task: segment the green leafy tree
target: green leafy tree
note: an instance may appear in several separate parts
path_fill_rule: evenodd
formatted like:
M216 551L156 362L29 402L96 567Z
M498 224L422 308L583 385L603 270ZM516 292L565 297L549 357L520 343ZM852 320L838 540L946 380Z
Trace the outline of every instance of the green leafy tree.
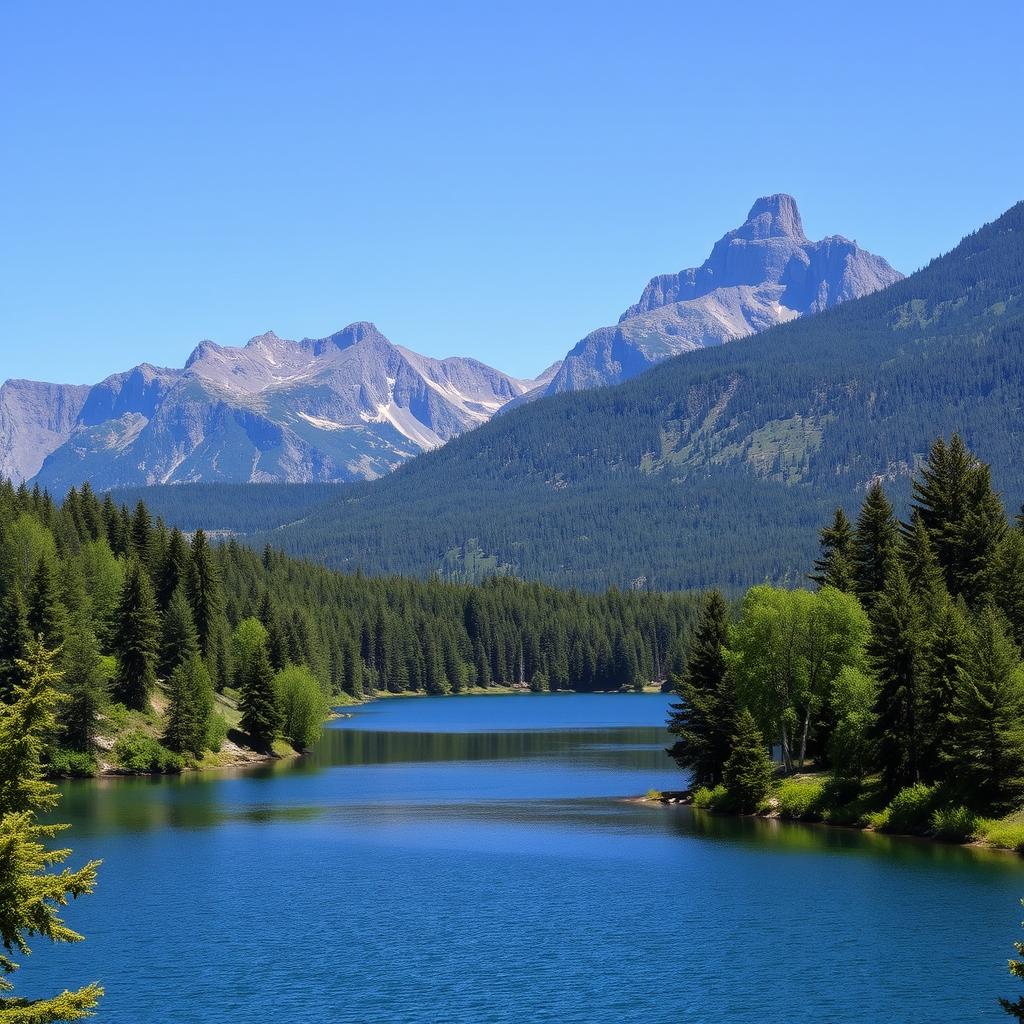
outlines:
M835 681L832 697L835 725L829 744L829 755L835 775L839 778L861 782L874 763L874 708L878 684L870 674L847 665L840 672Z
M155 672L159 647L160 625L152 587L147 574L134 556L129 562L116 615L117 628L113 641L117 662L115 682L115 697L132 709L143 710L147 708L156 677Z
M853 529L844 510L839 506L835 511L832 523L820 531L821 555L814 565L815 571L809 578L820 587L831 587L842 592L854 592L854 544Z
M950 712L950 742L947 756L951 778L973 806L989 811L1005 812L1019 805L1024 796L1024 667L1001 614L987 606L979 614L956 696Z
M281 715L281 732L297 750L304 750L312 746L321 736L323 723L329 711L328 701L318 681L305 666L289 665L274 676L273 685L276 703Z
M767 752L763 736L749 710L743 708L736 720L736 731L732 740L732 751L724 766L723 780L730 797L740 811L747 812L755 810L759 804L771 791L774 769Z
M213 692L208 673L198 651L194 651L190 656L175 667L169 679L167 688L168 700L166 726L163 738L163 744L176 753L190 753L200 758L206 748L213 708Z
M833 683L845 666L862 667L869 633L868 618L856 598L827 587L817 592L757 586L746 593L737 623L730 628L727 659L736 683L738 702L756 712L763 733L781 740L784 766L788 772L805 761L811 726L826 706ZM826 745L829 737L825 734L817 738Z
M232 633L231 644L235 686L239 689L243 688L259 651L266 650L269 657L269 633L258 618L248 617L239 622Z
M253 747L263 750L270 750L281 729L282 716L276 701L274 686L274 674L265 644L261 644L255 651L240 682L241 696L239 704L242 729L248 734Z
M40 824L37 815L51 812L60 800L55 787L43 779L42 756L46 736L54 732L60 696L54 687L60 678L53 665L54 654L35 640L21 666L26 683L18 687L12 702L0 705L0 939L7 953L0 954L0 971L9 976L19 967L9 954L29 955L28 939L35 935L60 943L80 941L83 937L69 928L60 917L60 910L71 899L92 892L99 862L91 862L76 870L51 870L66 861L72 851L51 848L51 841L69 826L58 824ZM48 1024L90 1016L103 992L96 983L48 998L29 1000L11 995L13 983L0 977L0 1019L16 1024Z
M729 611L721 592L714 590L707 597L693 635L684 673L675 686L681 700L671 706L667 730L677 738L669 752L681 769L691 771L694 786L715 785L722 781L723 768L731 749L732 735L736 726L736 697L725 653L728 641Z

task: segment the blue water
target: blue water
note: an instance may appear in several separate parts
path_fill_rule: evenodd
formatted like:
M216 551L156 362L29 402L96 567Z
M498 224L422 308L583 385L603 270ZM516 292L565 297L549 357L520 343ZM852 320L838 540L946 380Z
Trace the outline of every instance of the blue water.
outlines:
M68 908L68 922L88 935L84 944L56 949L41 941L17 978L21 992L35 995L97 979L107 988L98 1020L118 1024L217 1022L680 1022L961 1022L1004 1019L995 997L1019 993L1004 967L1019 932L1024 863L1011 856L813 826L710 817L681 807L640 805L619 799L654 788L678 787L682 778L663 755L665 697L632 695L555 695L387 700L371 704L333 725L311 758L247 772L165 780L109 780L65 785L61 817L72 822L75 859L103 857L98 891Z

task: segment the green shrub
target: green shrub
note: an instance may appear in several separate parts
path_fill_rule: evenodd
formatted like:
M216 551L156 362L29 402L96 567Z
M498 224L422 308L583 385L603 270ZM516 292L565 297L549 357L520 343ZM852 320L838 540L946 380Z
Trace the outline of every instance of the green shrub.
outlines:
M50 752L49 763L49 774L56 777L71 778L79 778L92 777L98 774L98 765L96 759L91 753L63 748L55 748Z
M648 790L646 798L650 801L662 801L663 795L661 791L654 789Z
M1007 821L995 819L977 819L975 836L990 843L995 846L1024 853L1024 822L1018 821Z
M929 827L937 798L936 789L920 782L898 792L889 804L883 811L868 815L868 822L879 831L900 832L914 832L921 831Z
M129 732L118 739L114 747L113 752L118 765L126 772L141 774L174 773L182 770L182 764L180 757L149 736L139 732Z
M210 750L215 753L219 752L223 744L227 737L229 727L227 722L223 715L215 712L210 715L207 724L207 745Z
M115 702L111 702L106 708L104 716L106 723L106 731L115 734L121 732L126 728L129 717L129 710L123 703Z
M973 838L978 825L977 817L967 808L963 806L954 806L934 809L931 819L931 827L934 834L939 838L957 842L965 842Z
M796 820L820 820L823 812L823 798L826 783L813 780L786 780L777 789L778 810L781 817Z
M699 788L693 795L693 806L703 810L721 810L726 808L730 801L729 793L724 785L720 784L713 789L706 787Z

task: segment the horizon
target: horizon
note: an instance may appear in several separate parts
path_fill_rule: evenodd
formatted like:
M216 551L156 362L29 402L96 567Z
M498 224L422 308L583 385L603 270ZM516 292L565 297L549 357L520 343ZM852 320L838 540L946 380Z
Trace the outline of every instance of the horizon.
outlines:
M1007 3L963 24L954 11L931 12L924 45L907 52L903 40L923 33L915 12L881 7L779 19L750 5L742 37L734 34L736 12L685 12L661 3L641 21L611 6L428 11L406 4L397 13L313 3L286 17L269 4L159 11L118 3L98 15L66 4L54 23L37 7L6 12L2 20L13 45L0 81L20 102L7 118L10 156L0 173L12 207L3 239L8 293L0 311L6 358L0 377L90 384L141 363L178 368L202 339L233 347L270 329L283 338L323 337L352 322L371 321L395 344L432 357L468 356L522 379L538 374L592 330L615 322L652 276L698 265L758 196L784 191L797 199L809 238L843 234L908 275L1017 202L1024 141L1009 129L1024 96L1014 65L1014 33L999 29L1020 11ZM972 77L970 95L960 89L952 65ZM729 62L721 63L721 38L729 38Z

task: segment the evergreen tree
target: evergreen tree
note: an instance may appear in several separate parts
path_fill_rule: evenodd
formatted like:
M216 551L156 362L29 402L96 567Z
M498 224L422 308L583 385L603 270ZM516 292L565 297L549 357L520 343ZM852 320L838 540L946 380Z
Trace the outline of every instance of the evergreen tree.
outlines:
M155 672L159 648L160 624L152 588L148 576L136 558L132 557L129 562L115 616L117 627L113 640L117 663L115 682L115 697L131 708L146 711L156 677Z
M159 668L162 677L168 680L177 667L190 661L192 657L199 654L198 636L191 609L183 587L179 586L174 592L162 616Z
M32 637L42 637L44 644L50 648L57 648L62 643L65 613L59 597L59 586L53 561L44 555L39 558L34 569L28 589L27 612L27 624Z
M735 734L732 739L732 750L723 768L723 780L730 796L740 811L752 812L771 790L774 773L773 765L768 755L763 737L750 711L744 708L737 717Z
M209 667L215 686L221 687L225 681L222 675L226 658L221 646L226 645L224 611L224 598L220 573L213 554L202 530L197 530L192 541L188 585L188 595L192 608L201 652Z
M207 745L210 717L213 710L213 693L208 673L196 649L187 659L178 663L168 680L168 701L166 727L162 741L168 748L178 753L189 753L201 757Z
M851 524L842 507L836 507L832 524L820 530L821 557L814 564L815 572L808 577L820 587L829 586L841 591L849 593L854 591L854 539Z
M15 581L11 581L0 607L0 702L12 699L15 688L23 680L18 662L27 657L29 647L32 637L28 624L28 616L20 585Z
M43 780L42 761L45 737L56 730L56 711L60 698L54 687L60 677L53 667L53 655L36 639L20 666L25 681L9 704L0 704L0 941L7 952L0 954L0 972L10 976L18 966L7 953L29 954L27 939L35 934L56 942L76 942L83 938L65 925L58 912L68 899L90 893L94 887L98 862L91 862L76 870L50 870L67 860L70 849L52 849L52 840L68 827L60 824L39 824L37 814L52 812L60 798L54 786ZM48 1024L90 1016L103 992L96 983L49 998L26 1000L7 995L14 987L8 979L0 977L0 1018L16 1024Z
M190 564L190 554L188 546L180 530L174 527L170 533L166 550L159 570L156 591L157 603L161 610L167 608L174 593L178 588L188 585Z
M1018 805L1024 797L1024 672L1018 651L1009 636L1002 616L991 608L985 608L979 614L958 689L950 713L950 743L947 758L951 769L950 776L974 807L1004 813Z
M720 592L716 590L708 594L693 636L684 674L675 687L681 702L672 705L667 730L678 738L669 752L679 766L692 772L694 786L714 785L721 781L723 768L731 749L732 735L736 727L736 700L724 652L728 639L728 608Z
M885 791L890 794L919 780L922 750L921 717L926 651L926 639L919 609L913 599L905 572L897 561L891 567L884 591L877 596L872 617L872 636L868 652L878 679L876 722L879 760Z
M108 702L108 675L103 663L98 640L87 618L82 616L72 622L65 642L60 652L60 661L63 671L62 687L65 697L60 718L60 734L62 743L73 750L91 751L95 744L98 717Z
M131 546L139 561L148 572L152 572L154 568L154 552L152 519L144 502L140 500L137 504L131 520L130 528Z
M252 745L258 749L270 750L281 729L282 717L276 701L273 682L274 674L267 652L265 644L261 644L255 651L241 682L241 695L239 707L242 714L241 727L249 736Z
M1008 531L996 551L991 576L996 604L1007 618L1013 637L1019 648L1024 649L1024 531L1019 528Z
M876 482L869 488L857 520L853 541L853 572L855 592L868 609L872 606L876 597L885 587L886 579L896 555L899 532L892 508L880 483Z

